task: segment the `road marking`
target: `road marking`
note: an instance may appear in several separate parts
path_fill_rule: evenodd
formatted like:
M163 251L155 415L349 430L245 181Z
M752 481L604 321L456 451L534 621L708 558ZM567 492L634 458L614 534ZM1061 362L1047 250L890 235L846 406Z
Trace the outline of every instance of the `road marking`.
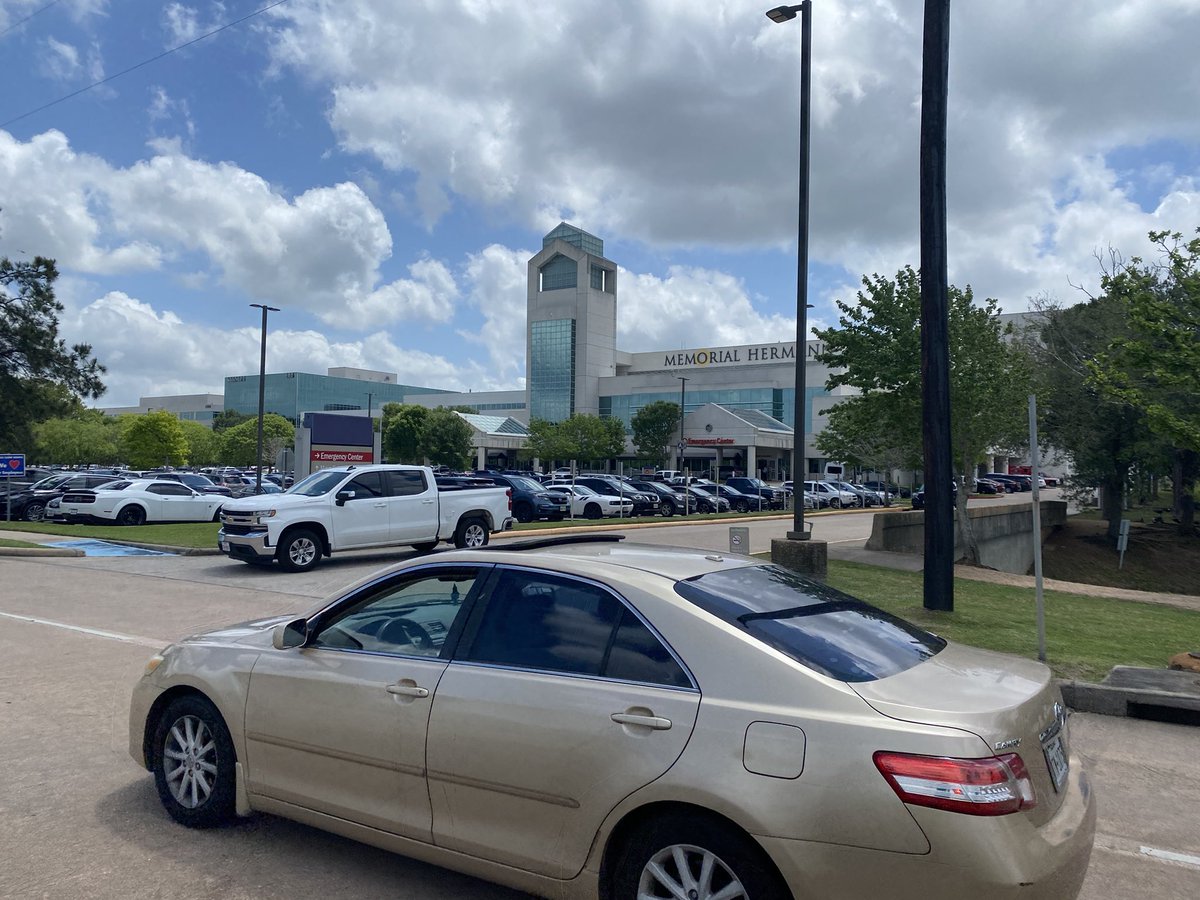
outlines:
M1179 864L1190 867L1200 869L1200 856L1191 855L1144 846L1140 846L1140 853L1147 856L1158 859Z
M0 616L14 620L54 627L98 637L160 649L171 642L165 640L142 637L77 626L29 616L0 612Z

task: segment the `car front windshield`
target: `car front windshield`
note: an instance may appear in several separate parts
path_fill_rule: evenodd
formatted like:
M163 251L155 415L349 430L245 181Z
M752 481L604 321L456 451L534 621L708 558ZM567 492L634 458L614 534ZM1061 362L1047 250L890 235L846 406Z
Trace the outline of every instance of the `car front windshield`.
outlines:
M846 682L874 681L902 672L939 653L946 645L946 640L853 597L778 566L764 565L717 571L676 584L676 592L704 610L821 674Z
M319 471L310 475L293 486L287 493L299 494L312 497L324 495L331 491L346 478L346 472L327 472Z
M521 476L505 476L506 479L512 483L513 487L520 488L528 492L539 493L545 490L544 486L540 483L528 478Z

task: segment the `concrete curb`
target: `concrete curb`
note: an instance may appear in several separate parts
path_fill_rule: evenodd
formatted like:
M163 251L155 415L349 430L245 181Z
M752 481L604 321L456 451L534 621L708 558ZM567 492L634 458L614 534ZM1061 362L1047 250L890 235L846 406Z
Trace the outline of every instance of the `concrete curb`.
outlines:
M1164 714L1200 724L1200 674L1191 672L1123 666L1116 666L1100 684L1067 680L1059 681L1065 703L1074 710L1121 717L1163 718Z
M36 547L24 548L0 547L0 556L37 557L82 557L86 555L84 551L72 548Z

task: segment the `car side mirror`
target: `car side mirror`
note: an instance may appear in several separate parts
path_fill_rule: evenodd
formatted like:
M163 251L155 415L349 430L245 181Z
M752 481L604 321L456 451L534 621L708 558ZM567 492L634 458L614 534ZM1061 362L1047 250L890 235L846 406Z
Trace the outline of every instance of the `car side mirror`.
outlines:
M296 648L304 645L308 638L307 625L307 620L300 618L277 625L274 629L272 635L272 644L275 649L280 650Z
M344 506L347 501L354 498L356 495L354 490L342 490L337 493L335 499L336 506Z

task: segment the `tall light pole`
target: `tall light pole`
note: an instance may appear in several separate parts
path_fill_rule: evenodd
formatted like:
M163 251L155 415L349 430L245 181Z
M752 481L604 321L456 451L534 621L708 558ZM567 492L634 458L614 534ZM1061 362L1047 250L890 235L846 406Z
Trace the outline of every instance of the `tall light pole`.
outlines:
M256 467L256 495L261 493L263 442L264 403L265 397L265 369L266 351L267 317L269 311L280 311L279 309L262 304L249 304L253 308L258 308L262 310L261 325L261 336L257 426Z
M808 257L810 106L811 42L811 0L804 0L800 5L775 7L765 14L774 22L781 23L794 19L798 11L801 16L801 48L797 254L796 342L795 357L794 442L792 468L794 508L793 515L793 530L786 535L791 540L806 540L810 537L804 530L804 478L806 471L804 451L805 430L805 370L807 361Z
M685 389L688 378L684 376L676 376L681 382L680 419L680 438L678 443L680 472L684 473L684 451L686 447L686 440L684 434L685 400ZM684 515L688 513L690 495L688 489L687 475L683 473L684 485Z

